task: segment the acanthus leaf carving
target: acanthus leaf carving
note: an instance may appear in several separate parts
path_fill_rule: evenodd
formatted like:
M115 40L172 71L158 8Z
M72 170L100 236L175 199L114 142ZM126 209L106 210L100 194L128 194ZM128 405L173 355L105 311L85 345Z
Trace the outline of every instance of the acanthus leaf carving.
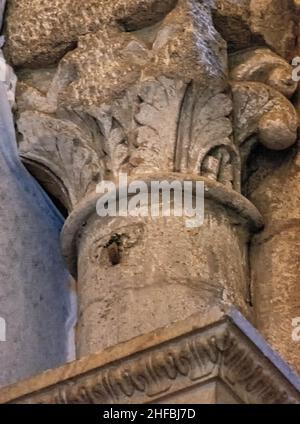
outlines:
M240 172L239 153L234 143L231 117L232 109L232 102L230 97L226 92L209 88L202 89L195 82L188 87L182 107L179 123L178 136L175 164L176 171L200 174L222 182L232 188L239 190L240 186ZM227 176L224 171L227 164L230 170Z

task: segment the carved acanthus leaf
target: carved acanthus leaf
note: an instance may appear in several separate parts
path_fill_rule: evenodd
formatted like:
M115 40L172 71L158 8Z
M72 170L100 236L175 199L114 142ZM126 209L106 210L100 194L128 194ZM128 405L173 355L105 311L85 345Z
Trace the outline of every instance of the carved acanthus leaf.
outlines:
M188 88L186 93L181 112L179 125L175 164L175 171L181 172L195 173L213 178L239 190L240 170L239 153L234 144L232 135L233 131L231 119L232 103L230 96L223 92L218 91L213 88L202 88L196 83L192 83ZM225 171L226 165L229 172Z
M18 122L19 130L23 137L21 154L28 159L39 164L52 171L54 175L62 181L68 193L70 203L74 206L102 177L101 173L102 167L100 166L102 158L98 154L96 145L91 132L86 130L85 126L80 126L69 120L53 118L52 116L36 112L28 111L22 113Z

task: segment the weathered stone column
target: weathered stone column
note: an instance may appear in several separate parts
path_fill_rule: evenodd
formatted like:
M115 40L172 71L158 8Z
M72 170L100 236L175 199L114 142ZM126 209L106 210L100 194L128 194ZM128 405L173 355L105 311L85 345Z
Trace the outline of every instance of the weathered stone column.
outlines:
M46 98L40 99L40 112L30 110L30 102L36 109L39 94L29 87L34 77L24 76L19 105L21 112L18 127L23 137L20 151L33 171L42 165L47 175L56 174L56 193L70 210L62 236L63 249L74 275L78 277L79 311L77 341L78 355L83 356L170 324L200 311L204 314L215 304L235 304L249 317L250 309L247 243L250 231L259 229L262 223L259 213L240 193L240 154L233 136L232 117L232 102L227 81L227 45L213 27L210 8L203 3L183 0L162 20L157 16L158 24L147 29L126 33L107 25L97 32L81 38L78 48L64 57L52 81ZM155 181L195 181L199 179L205 183L205 222L200 228L191 229L186 227L184 218L98 218L96 212L96 184L104 180L116 181L120 172L127 173L132 180ZM44 113L56 113L55 118Z
M205 223L198 228L187 228L185 218L176 217L146 218L99 218L94 210L79 223L78 216L83 210L75 210L66 222L63 234L63 242L66 255L70 258L77 258L79 303L79 317L77 339L78 352L80 356L99 351L105 348L184 319L197 312L201 312L205 315L217 304L236 304L248 317L251 313L249 307L249 281L247 255L248 230L257 228L260 223L260 216L253 206L240 195L204 178L207 192L205 203ZM169 179L180 180L184 175L170 174Z
M61 16L65 16L62 40L54 30L60 23L53 19L46 35L38 29L29 36L20 24L13 21L7 30L10 35L9 54L15 65L40 65L60 60L58 67L20 72L18 130L21 135L20 146L22 156L31 170L70 211L62 235L63 250L72 272L78 278L79 308L77 343L78 355L83 356L181 320L196 312L205 313L215 305L235 304L248 318L252 315L250 278L248 267L248 244L250 234L263 226L261 216L252 204L241 195L241 172L253 144L260 141L270 148L283 149L295 143L298 122L295 110L285 96L292 94L293 87L279 85L286 71L286 62L273 53L273 73L261 72L253 75L240 63L250 63L252 55L233 57L230 66L232 74L229 79L227 46L212 22L210 2L187 0L165 2L126 0L108 6L108 2L99 2L102 14L94 5L93 13L78 13L62 5ZM203 181L205 185L205 220L201 227L189 229L182 218L99 218L96 213L97 184L106 179L117 183L119 173L126 173L131 181ZM23 46L30 43L36 47L25 50Z

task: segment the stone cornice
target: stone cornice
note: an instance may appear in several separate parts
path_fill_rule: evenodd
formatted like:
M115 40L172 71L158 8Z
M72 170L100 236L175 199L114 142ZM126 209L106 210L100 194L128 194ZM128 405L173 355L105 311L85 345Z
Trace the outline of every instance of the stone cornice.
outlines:
M166 395L175 394L182 390L212 381L220 381L232 391L243 403L254 404L287 404L300 403L300 381L278 358L260 337L258 333L236 311L225 314L215 309L205 320L198 315L164 329L132 340L102 353L87 357L56 370L50 371L32 379L0 391L0 403L41 403L76 404L80 403L97 404L139 403L156 402Z

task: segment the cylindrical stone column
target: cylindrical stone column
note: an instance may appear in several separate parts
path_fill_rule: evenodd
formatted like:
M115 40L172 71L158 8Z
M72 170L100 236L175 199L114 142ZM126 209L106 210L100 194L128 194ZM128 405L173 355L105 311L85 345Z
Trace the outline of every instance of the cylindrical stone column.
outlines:
M100 218L96 213L95 202L91 201L72 213L66 223L63 235L63 243L66 256L72 259L78 258L77 268L79 303L77 342L77 350L80 357L96 352L143 334L162 328L198 312L206 313L215 305L234 304L247 316L251 315L249 304L249 285L247 244L250 226L253 230L261 225L260 215L252 205L239 194L218 183L206 180L206 192L204 222L201 226L193 228L186 227L186 217L112 217Z

